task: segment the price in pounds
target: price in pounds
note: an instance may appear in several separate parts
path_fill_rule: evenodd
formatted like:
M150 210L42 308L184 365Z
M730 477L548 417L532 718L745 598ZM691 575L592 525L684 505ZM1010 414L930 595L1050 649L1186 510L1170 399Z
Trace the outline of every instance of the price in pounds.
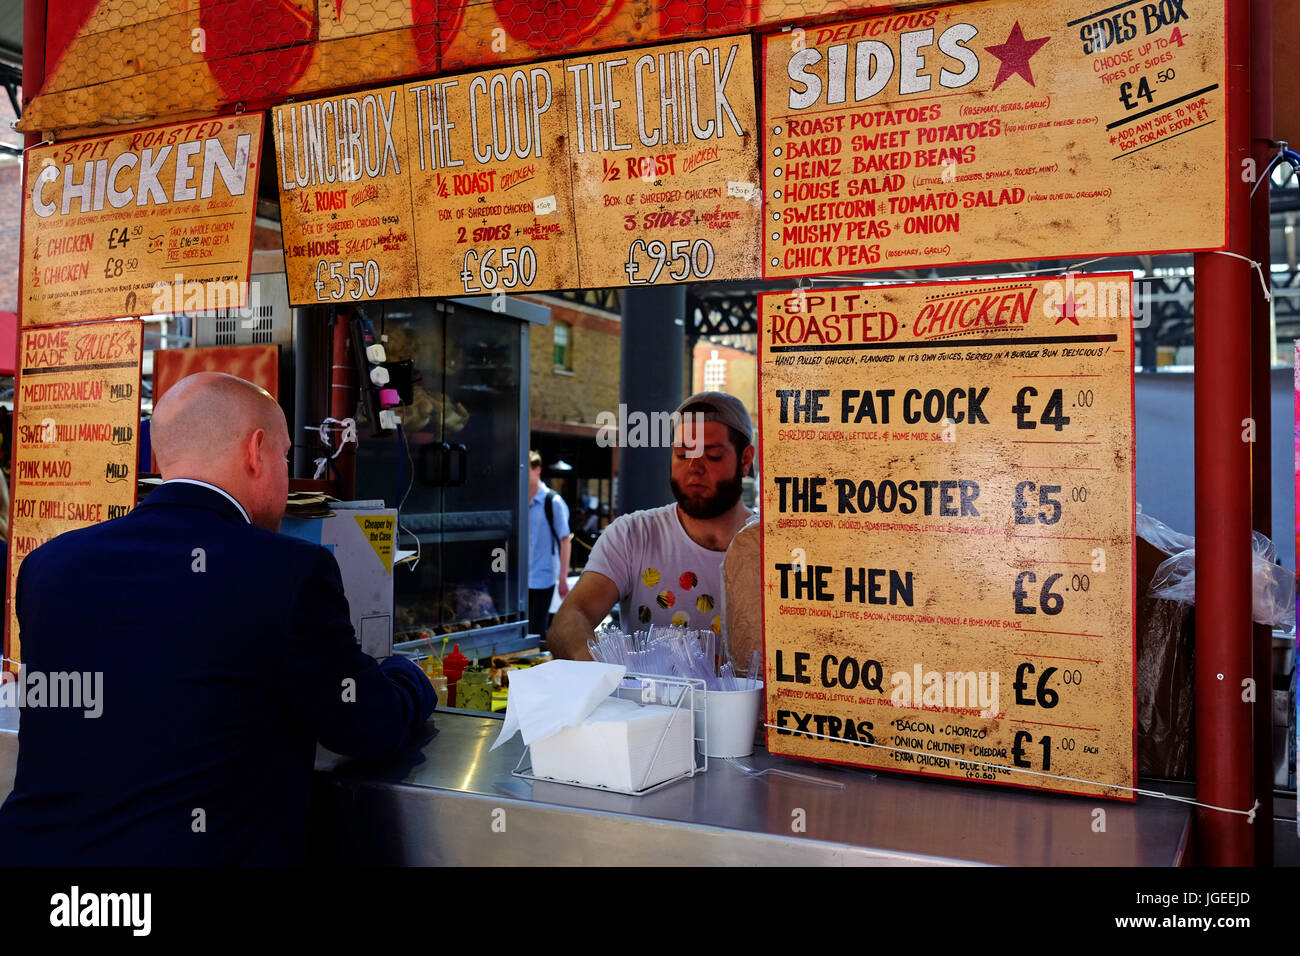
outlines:
M379 291L381 276L379 264L373 260L347 263L347 273L343 272L344 263L340 261L328 262L322 259L317 266L314 287L319 301L338 300L349 297L355 300L375 297Z
M126 272L135 271L138 267L138 259L134 258L127 258L109 257L106 261L104 275L106 279L119 278Z
M637 238L630 244L628 260L624 267L631 284L654 284L666 267L671 279L681 282L690 279L705 279L711 274L715 261L715 253L711 243L704 239L690 240L674 240L669 243L658 240L645 241ZM649 259L650 272L648 277L642 277L642 262L638 256L639 252Z
M1059 702L1059 692L1052 686L1051 681L1059 672L1063 685L1078 687L1083 683L1083 675L1079 669L1067 669L1063 671L1054 666L1045 668L1033 682L1036 669L1031 662L1024 662L1017 666L1016 677L1012 687L1016 693L1016 704L1022 706L1037 706L1047 709L1054 708ZM1029 694L1032 681L1033 693Z
M1154 94L1150 81L1146 75L1139 79L1135 90L1132 82L1121 82L1119 100L1126 110L1133 110L1144 103L1149 105L1154 101ZM1156 75L1157 83L1163 83L1175 78L1175 72L1172 68L1159 71Z
M1016 731L1011 752L1014 767L1031 769L1032 765L1026 746L1034 746L1033 735L1026 731ZM1051 769L1051 751L1052 739L1050 735L1044 735L1036 742L1041 749L1041 757L1040 770L1047 771Z
M1031 481L1021 481L1016 486L1012 504L1015 523L1019 525L1028 524L1054 525L1060 521L1062 514L1062 503L1056 496L1061 493L1063 487L1054 485L1039 485ZM1035 513L1029 499L1034 493L1036 489L1039 510Z
M1048 772L1051 768L1051 754L1053 747L1053 738L1049 735L1044 735L1035 742L1032 733L1025 731L1016 731L1011 752L1014 766L1033 770L1030 749L1036 745L1040 751L1041 757L1039 769ZM1095 755L1099 753L1099 747L1083 744L1072 737L1061 737L1055 747L1063 752Z
M1037 583L1037 575L1031 571L1021 571L1017 575L1012 593L1015 613L1019 615L1035 615L1040 609L1045 615L1054 616L1060 614L1064 606L1064 596L1053 589L1054 585L1065 575L1057 572L1048 576L1037 590L1037 597L1031 597L1031 591L1029 586ZM1034 600L1037 606L1027 602Z
M1064 402L1063 389L1057 388L1051 392L1041 413L1036 413L1030 400L1037 397L1039 393L1037 389L1031 386L1024 386L1017 392L1016 404L1011 407L1011 411L1016 417L1016 426L1018 430L1035 430L1039 424L1052 427L1059 433L1072 419L1064 413ZM1031 419L1038 414L1037 421ZM1089 402L1091 402L1091 392L1089 391Z
M1013 591L1016 614L1035 614L1039 611L1052 616L1060 614L1064 606L1064 593L1086 593L1090 588L1091 582L1088 574L1071 574L1066 582L1064 573L1051 573L1037 589L1031 586L1037 584L1037 575L1031 571L1022 571L1017 574Z
M532 285L536 278L538 269L536 253L530 246L497 248L490 248L481 254L473 249L466 250L460 275L466 293L491 291L500 287L506 288L527 287Z
M110 228L108 245L108 249L125 248L132 239L139 239L143 234L143 225L138 225L130 227L116 227Z

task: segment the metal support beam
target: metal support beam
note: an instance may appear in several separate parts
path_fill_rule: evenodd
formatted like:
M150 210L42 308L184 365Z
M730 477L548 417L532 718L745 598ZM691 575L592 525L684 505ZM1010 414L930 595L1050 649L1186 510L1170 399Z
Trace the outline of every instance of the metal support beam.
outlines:
M638 411L650 417L654 413L672 412L686 395L683 386L685 335L685 288L680 285L624 289L621 299L622 329L620 394L629 417ZM669 482L670 448L641 446L620 448L616 510L621 514L662 505L672 500Z
M1255 441L1252 447L1252 496L1253 528L1272 538L1271 512L1272 508L1271 375L1275 343L1270 304L1258 282L1251 284L1252 414L1255 425ZM1255 831L1255 866L1273 866L1272 653L1272 630L1268 625L1253 625L1253 655L1256 698L1253 710L1254 797L1260 802ZM1265 169L1273 152L1272 4L1270 0L1254 0L1251 6L1251 108L1252 154L1257 172ZM1270 276L1271 250L1270 182L1267 177L1258 183L1251 207L1251 257L1262 264L1266 280Z
M1251 416L1251 352L1248 321L1253 279L1249 265L1238 257L1203 252L1195 256L1195 343L1197 359L1194 384L1196 569L1196 723L1197 799L1204 804L1246 811L1253 806L1251 705L1243 701L1243 682L1252 676L1251 603L1251 445L1243 440L1243 422ZM1228 55L1226 91L1228 183L1228 251L1245 257L1250 251L1250 186L1239 174L1250 155L1250 12L1248 0L1227 0L1225 29ZM1198 809L1198 862L1208 865L1250 865L1254 858L1254 831L1243 815L1202 808Z

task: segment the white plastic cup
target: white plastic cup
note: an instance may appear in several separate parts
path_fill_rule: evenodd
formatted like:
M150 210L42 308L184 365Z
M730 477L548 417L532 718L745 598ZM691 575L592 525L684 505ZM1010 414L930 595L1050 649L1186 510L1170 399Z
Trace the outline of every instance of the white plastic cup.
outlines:
M759 681L754 689L734 691L705 691L706 705L706 737L704 753L710 757L740 757L752 755L764 682Z

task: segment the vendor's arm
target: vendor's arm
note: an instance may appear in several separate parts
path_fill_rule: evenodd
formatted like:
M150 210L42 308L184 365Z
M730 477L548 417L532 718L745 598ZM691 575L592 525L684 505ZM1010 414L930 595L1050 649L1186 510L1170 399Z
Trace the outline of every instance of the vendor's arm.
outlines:
M312 548L309 565L290 602L287 640L283 642L280 669L282 688L298 718L326 748L348 756L385 756L399 751L432 711L437 701L429 681L414 663L397 655L378 663L360 650L354 634L338 566L331 553L321 548Z
M556 614L547 636L547 646L556 658L588 661L592 659L587 647L587 641L593 638L595 628L611 610L620 597L617 586L607 577L597 572L587 570L570 591Z

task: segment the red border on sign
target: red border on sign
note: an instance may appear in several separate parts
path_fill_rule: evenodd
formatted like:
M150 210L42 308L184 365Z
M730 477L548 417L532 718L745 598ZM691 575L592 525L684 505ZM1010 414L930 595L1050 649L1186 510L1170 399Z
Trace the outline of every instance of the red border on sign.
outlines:
M142 397L143 323L138 316L105 320L63 323L31 327L31 332L121 322L134 322L139 330L139 345L137 351L136 410L133 434L132 466L133 470L132 497L132 511L138 506L140 411ZM11 607L16 595L16 583L13 572L15 550L13 546L13 514L16 497L13 473L16 460L17 441L15 436L11 441L10 455L11 471L9 512L9 540L6 552L5 579L4 620L0 627L3 634L3 655L7 660L11 655L11 644L13 636L10 632ZM21 352L18 348L24 329L19 325L15 345L14 407L11 420L15 427L20 404L22 373ZM0 663L0 676L5 672L17 673L8 662Z
M1131 710L1130 744L1133 788L1138 784L1137 714L1136 575L1136 457L1135 376L1133 371L1132 272L1063 273L1058 278L1068 275L1090 278L1123 277L1129 280L1130 319L1127 339L1129 362L1130 399L1130 482L1132 491L1130 505L1130 580ZM1047 786L999 780L975 780L949 775L793 754L773 748L775 729L766 726L765 743L769 753L797 759L882 772L903 774L949 783L1018 788L1088 799L1106 799L1129 803L1137 802L1137 793L1130 789L1120 796L1103 793L1084 793ZM759 341L757 385L759 398L759 479L767 474L765 459L763 369L766 350L763 339L764 302L771 297L791 295L790 289L758 293ZM859 292L864 290L917 289L963 285L974 286L1006 281L1006 276L993 276L988 278L941 281L819 288L817 292ZM764 712L765 724L771 720L767 712L768 691L767 672L768 648L766 605L766 584L760 586L760 611L763 623ZM760 566L766 571L766 543L760 519ZM1025 277L1036 281L1055 281L1058 275ZM760 516L765 508L762 486L759 490Z
M255 172L250 213L249 243L244 266L244 285L251 281L251 257L255 241L258 188L261 172L260 167L267 112L226 114L188 120L181 123L172 122L131 129L99 136L81 138L42 145L59 146L96 141L155 130L206 122L221 121L258 116L255 149L250 149L249 172ZM23 328L39 328L127 318L139 318L153 313L148 312L128 313L104 316L80 316L63 321L27 326L23 323L25 272L28 264L26 238L27 207L30 200L29 179L33 163L25 160L22 181L23 190L20 220L20 241L18 297L18 328L20 333ZM240 303L241 308L247 307L247 301Z

